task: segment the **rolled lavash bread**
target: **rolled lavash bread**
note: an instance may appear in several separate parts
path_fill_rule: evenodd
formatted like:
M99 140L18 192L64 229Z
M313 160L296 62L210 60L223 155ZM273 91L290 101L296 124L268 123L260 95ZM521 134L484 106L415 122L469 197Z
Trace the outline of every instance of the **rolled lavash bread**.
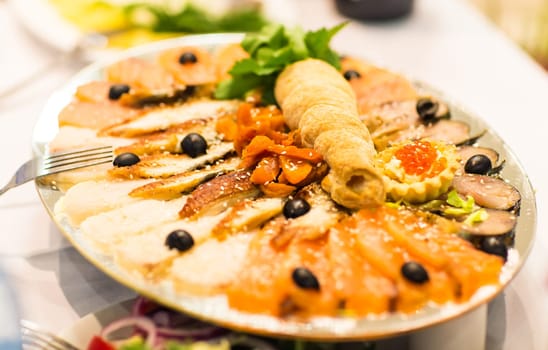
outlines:
M376 153L369 131L359 118L356 99L352 88L337 70L326 62L315 59L307 59L295 63L285 68L276 81L275 90L275 97L282 109L286 123L292 129L299 129L301 140L304 146L313 148L323 156L330 168L330 172L322 182L322 187L330 194L332 199L339 204L352 209L378 206L385 201L385 192L382 177L374 166L374 157Z

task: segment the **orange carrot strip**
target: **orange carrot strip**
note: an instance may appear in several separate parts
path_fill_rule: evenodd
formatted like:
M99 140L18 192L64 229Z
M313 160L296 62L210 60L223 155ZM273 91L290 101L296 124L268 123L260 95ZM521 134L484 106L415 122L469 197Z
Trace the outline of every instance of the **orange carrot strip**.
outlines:
M253 172L250 179L252 183L259 184L265 184L274 181L277 177L280 171L280 167L278 159L275 157L267 157L260 160L257 166Z
M267 196L270 197L285 197L292 193L292 192L296 190L296 187L294 186L289 185L281 183L276 183L272 182L260 186L261 191Z
M286 146L274 144L268 147L267 151L284 156L286 156L303 160L307 160L311 162L316 163L320 162L324 158L322 158L321 154L310 148L299 148L295 146Z
M313 169L312 165L307 161L306 161L285 156L279 156L280 161L282 170L288 182L295 185L303 181L309 176Z
M227 115L219 118L217 121L215 126L216 132L223 135L223 141L234 141L238 134L238 126L235 120L233 115Z

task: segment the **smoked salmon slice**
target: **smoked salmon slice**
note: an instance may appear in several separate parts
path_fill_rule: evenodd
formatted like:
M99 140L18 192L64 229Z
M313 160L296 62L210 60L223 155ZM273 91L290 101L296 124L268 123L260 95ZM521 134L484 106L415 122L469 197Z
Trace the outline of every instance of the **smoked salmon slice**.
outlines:
M178 83L185 85L199 85L213 83L217 82L214 62L210 53L202 49L191 46L186 46L165 51L158 56L158 61L161 67L171 74ZM185 54L187 58L182 58Z
M330 231L329 238L328 258L331 265L335 291L338 300L345 310L345 315L366 315L370 313L380 314L391 311L397 294L396 284L388 278L384 276L369 263L358 247L356 234L345 229L336 227Z
M360 114L366 113L372 108L387 102L402 101L416 99L417 94L413 86L407 79L402 76L350 57L346 57L341 60L342 71L343 73L351 70L359 73L359 77L354 77L348 81L356 94Z
M252 240L242 269L231 285L227 288L226 293L229 304L233 307L244 312L267 314L276 316L281 314L281 304L285 297L285 293L282 289L274 288L274 281L277 280L282 272L281 266L286 256L285 251L277 251L270 243L271 235L268 231L268 223L266 228L255 234Z
M105 102L109 101L108 94L109 96L109 91L112 85L111 83L104 81L93 81L80 86L76 90L75 96L78 100L86 102L97 102L95 103Z
M133 88L152 91L159 90L164 91L173 89L174 79L172 75L158 64L137 58L129 58L113 64L106 69L107 80L112 83L126 84L131 86Z
M367 260L385 276L389 278L396 284L397 292L395 303L395 311L411 312L420 308L430 300L440 303L455 300L457 288L449 273L444 269L445 265L443 255L438 248L429 253L422 241L414 236L427 233L435 234L432 224L430 225L413 214L406 217L406 212L386 207L382 207L376 210L363 210L359 212L345 223L347 227L353 228L358 234L358 244ZM404 277L401 270L405 262L419 262L428 273L429 279L423 283L416 283ZM405 222L406 233L404 238L397 236L390 224Z
M239 43L234 43L222 47L214 53L214 59L216 70L216 75L217 81L221 81L230 78L229 70L230 70L236 62L244 59L249 57L249 55L242 47Z
M141 113L139 110L131 109L109 101L98 103L99 102L73 101L62 109L58 117L59 126L73 126L92 129L99 130L127 122L137 117Z

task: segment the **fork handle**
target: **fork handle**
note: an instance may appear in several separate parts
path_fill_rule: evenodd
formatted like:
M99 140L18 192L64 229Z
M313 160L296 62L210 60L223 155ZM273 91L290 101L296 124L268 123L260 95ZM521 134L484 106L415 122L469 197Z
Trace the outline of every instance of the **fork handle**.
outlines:
M16 186L16 178L14 175L9 182L3 187L0 190L0 196L5 193L9 190Z

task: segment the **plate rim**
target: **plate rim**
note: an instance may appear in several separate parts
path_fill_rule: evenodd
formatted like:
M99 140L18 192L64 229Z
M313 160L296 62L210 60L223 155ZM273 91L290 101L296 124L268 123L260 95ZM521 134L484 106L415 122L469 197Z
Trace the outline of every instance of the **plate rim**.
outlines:
M451 109L456 109L462 114L488 129L488 134L500 143L500 147L504 147L504 153L510 158L522 182L520 186L530 194L532 198L524 198L522 189L522 205L525 201L527 209L528 227L531 231L530 237L524 250L520 251L520 257L509 278L501 282L495 292L491 292L480 298L472 299L448 309L446 305L434 308L437 313L429 316L435 320L428 323L412 320L415 315L403 317L399 314L399 327L388 332L384 331L367 331L362 328L361 332L349 333L343 329L322 335L310 330L310 323L305 323L303 327L298 328L306 330L298 334L279 327L275 330L267 327L252 327L248 324L235 324L225 319L219 319L184 308L179 304L155 293L131 281L131 276L128 272L123 276L106 263L100 262L96 252L90 251L76 239L73 232L69 232L63 223L58 221L49 202L52 195L52 190L36 182L36 187L43 205L56 225L71 245L91 263L113 279L146 297L172 308L189 314L194 317L239 331L285 338L297 338L311 340L331 341L354 340L372 340L396 336L439 324L462 316L488 302L500 293L520 271L528 257L535 241L537 220L537 211L536 198L530 180L518 158L499 135L482 119L471 113L459 103L439 90L421 82L421 86L450 105ZM125 51L119 55L92 64L80 71L62 87L54 93L40 116L33 133L33 149L39 153L44 150L36 142L36 135L43 119L51 118L51 114L56 104L74 90L77 85L82 83L87 76L99 71L110 62L136 55L154 54L158 50L166 49L178 45L194 45L225 44L241 38L243 34L203 34L164 40ZM289 322L275 318L279 324ZM525 221L523 212L518 223ZM381 321L389 320L395 316L391 315ZM378 322L370 319L365 322ZM55 122L58 115L54 115ZM358 320L364 321L364 317Z

